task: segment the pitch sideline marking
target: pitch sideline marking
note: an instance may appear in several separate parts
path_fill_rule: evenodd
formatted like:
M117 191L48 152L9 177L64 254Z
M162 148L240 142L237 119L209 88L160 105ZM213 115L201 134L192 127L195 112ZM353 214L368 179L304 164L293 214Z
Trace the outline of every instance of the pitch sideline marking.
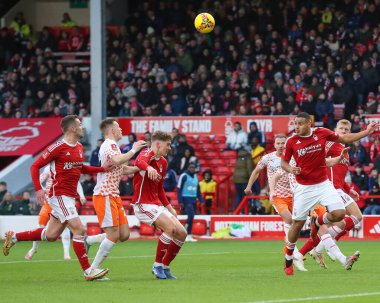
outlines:
M375 296L380 295L380 292L374 292L372 293L367 293L351 294L339 295L323 296L313 297L286 299L271 300L257 301L251 301L246 303L279 303L292 302L309 301L313 301L329 299L338 299L345 298L358 297Z
M78 261L76 260L78 259L74 258L70 260L59 259L47 260L30 260L10 261L0 262L0 265L5 264L15 264L30 263L34 263L55 262L65 262ZM136 256L121 256L107 257L107 259L128 259L147 258L153 258L156 256L152 255L138 255ZM183 253L185 254L181 254L181 256L187 256L208 255L216 255L231 254L234 252L217 252L213 253L207 253L189 254ZM89 260L93 260L95 258L89 258Z

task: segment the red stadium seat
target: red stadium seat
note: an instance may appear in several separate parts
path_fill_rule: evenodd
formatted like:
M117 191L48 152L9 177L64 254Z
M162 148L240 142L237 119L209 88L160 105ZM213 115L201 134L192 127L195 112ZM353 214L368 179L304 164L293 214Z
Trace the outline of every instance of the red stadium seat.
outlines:
M154 236L155 232L154 227L150 225L143 223L140 224L140 228L139 232L141 236Z
M237 152L232 150L226 150L228 151L223 151L220 156L221 158L226 159L237 158Z
M210 143L205 143L200 146L201 150L205 151L203 152L216 151L216 146L214 144Z
M186 138L186 142L190 145L195 145L195 140L194 136L187 136Z
M87 235L92 236L90 235L94 235L101 234L102 233L102 229L101 228L97 222L92 223L88 222L90 223L87 223Z
M208 160L209 162L209 164L212 164L210 165L214 167L219 166L224 166L226 165L226 161L222 159L216 158L217 159L212 159Z
M208 151L210 152L205 153L203 157L206 159L212 159L219 158L220 156L219 152L212 151Z
M79 213L81 215L95 215L95 211L94 208L85 207L81 207Z
M197 140L198 145L199 144L202 144L211 143L211 138L208 136L199 136Z
M224 166L215 166L217 167L213 167L213 172L216 174L220 174L218 175L223 174L228 175L233 173L233 168Z
M213 143L220 144L225 144L226 140L226 137L222 135L216 135L213 139Z
M193 223L192 230L192 234L195 235L206 235L207 233L207 224L206 220L200 219L195 219Z

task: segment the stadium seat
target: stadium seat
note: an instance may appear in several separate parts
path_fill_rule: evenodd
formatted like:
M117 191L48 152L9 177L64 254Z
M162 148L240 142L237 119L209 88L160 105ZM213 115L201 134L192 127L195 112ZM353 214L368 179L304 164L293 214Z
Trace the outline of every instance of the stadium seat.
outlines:
M216 146L214 144L210 143L205 143L200 146L201 150L205 151L203 152L216 151Z
M205 153L203 157L206 159L213 159L218 158L220 157L220 153L218 152L212 151L208 151L210 152Z
M228 151L223 151L220 156L221 158L226 159L237 158L237 152L233 150L226 150Z
M211 140L209 136L199 136L197 140L197 143L200 144L204 144L211 143Z
M81 215L87 215L85 216L91 215L95 215L95 211L94 208L85 207L81 207L79 213Z
M193 223L192 232L193 235L197 235L201 236L202 235L206 235L207 233L207 224L206 220L202 219L195 219Z
M98 222L93 222L95 223L89 222L87 224L87 234L88 236L100 234L102 233L102 231L101 227L100 227Z
M219 166L224 166L226 165L226 161L222 159L218 158L214 159L212 159L208 160L209 164L212 164L210 165L214 167Z
M155 232L154 227L150 225L143 223L141 223L140 226L139 232L141 236L154 236Z
M224 144L225 146L226 138L227 137L220 135L216 135L213 139L213 141L212 142L216 144Z
M224 174L228 175L233 173L233 168L224 166L215 166L217 167L213 167L213 172L216 174Z
M195 140L194 136L186 136L186 142L190 145L195 145L196 140Z

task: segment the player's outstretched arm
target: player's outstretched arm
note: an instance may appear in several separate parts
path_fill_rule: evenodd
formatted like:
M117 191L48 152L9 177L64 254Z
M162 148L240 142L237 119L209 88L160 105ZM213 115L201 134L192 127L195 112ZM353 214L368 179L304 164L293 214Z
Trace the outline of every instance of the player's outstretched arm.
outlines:
M147 146L147 145L146 141L142 140L139 141L134 143L131 150L129 151L125 154L114 155L111 159L113 164L118 165L120 165L128 162L135 154L135 153L139 151L143 148Z
M139 171L141 170L136 166L131 166L123 165L123 175L129 175L134 174Z
M327 158L325 159L327 168L328 167L331 167L336 165L342 161L347 155L350 148L348 147L346 148L344 148L339 156L332 158Z
M259 175L262 170L259 166L258 164L252 172L247 185L244 191L246 195L250 195L252 194L252 190L251 189L254 183L257 179Z
M375 132L379 127L379 123L375 122L371 122L367 127L367 129L358 133L350 133L342 135L341 134L337 140L337 142L347 144L349 144L353 142L361 139Z

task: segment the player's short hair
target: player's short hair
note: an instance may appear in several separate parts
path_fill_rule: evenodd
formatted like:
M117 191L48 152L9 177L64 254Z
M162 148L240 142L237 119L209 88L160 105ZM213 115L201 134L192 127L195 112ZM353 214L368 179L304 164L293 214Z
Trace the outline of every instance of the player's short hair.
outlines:
M66 133L71 125L75 122L76 119L80 119L79 118L77 115L68 115L63 118L62 119L60 125L63 132L64 133Z
M101 131L103 134L104 135L108 128L113 126L114 122L116 122L116 120L112 118L108 118L103 120L102 120L99 125L99 127Z
M283 138L287 139L287 136L285 134L281 133L278 133L280 134L276 134L274 137L274 140L281 138L282 139Z
M340 124L348 125L351 130L352 123L348 120L346 119L342 119L338 121L336 125L337 126Z
M299 113L296 117L297 118L302 118L306 119L307 122L311 122L311 117L308 113L304 112Z
M172 138L171 134L161 131L155 131L152 136L151 141L152 139L152 142L159 140L160 141L171 141L172 139Z

